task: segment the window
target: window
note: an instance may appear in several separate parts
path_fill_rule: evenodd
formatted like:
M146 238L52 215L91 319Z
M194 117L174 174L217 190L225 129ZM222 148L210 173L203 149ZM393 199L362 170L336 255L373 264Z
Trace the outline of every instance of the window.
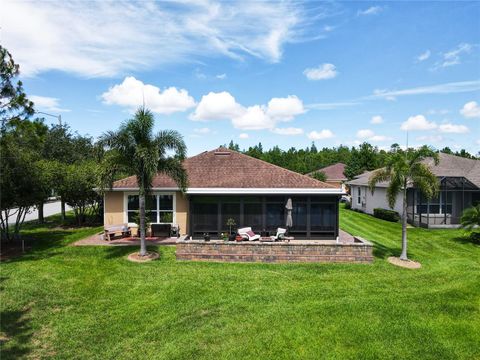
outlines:
M362 201L361 196L361 187L358 187L357 194L357 204L360 205Z
M432 214L452 214L452 192L441 192L438 196L432 199L428 202L426 198L419 193L417 199L417 208L415 212L425 214L429 213Z
M146 217L150 223L173 223L174 219L173 199L173 195L159 194L146 196L145 210L146 208ZM128 195L127 200L127 218L129 223L135 223L138 221L139 201L139 195Z

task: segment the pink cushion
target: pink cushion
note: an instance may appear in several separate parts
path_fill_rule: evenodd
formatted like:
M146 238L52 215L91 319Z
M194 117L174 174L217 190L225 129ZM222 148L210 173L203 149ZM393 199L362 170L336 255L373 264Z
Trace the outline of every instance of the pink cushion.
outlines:
M251 237L255 236L255 233L252 231L248 231L247 234L250 238Z

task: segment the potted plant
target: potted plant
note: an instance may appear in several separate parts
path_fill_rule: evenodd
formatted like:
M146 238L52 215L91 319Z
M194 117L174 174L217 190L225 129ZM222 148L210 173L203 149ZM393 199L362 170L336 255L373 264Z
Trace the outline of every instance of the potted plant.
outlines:
M203 236L205 241L210 241L210 234L208 233L204 233Z
M230 219L227 219L226 225L229 226L229 233L228 240L233 241L235 240L236 234L232 232L232 227L237 225L234 219L232 218L228 218Z
M228 241L229 237L227 233L221 233L221 237L224 241Z

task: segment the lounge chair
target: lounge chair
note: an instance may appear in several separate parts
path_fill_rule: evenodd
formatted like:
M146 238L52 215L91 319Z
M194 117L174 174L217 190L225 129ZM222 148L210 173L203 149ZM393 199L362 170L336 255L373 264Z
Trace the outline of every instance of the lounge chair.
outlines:
M277 231L275 236L271 236L271 239L274 241L282 240L286 235L287 229L283 228L277 228Z
M249 241L252 241L259 240L261 236L253 232L251 227L246 227L244 228L238 229L238 234Z

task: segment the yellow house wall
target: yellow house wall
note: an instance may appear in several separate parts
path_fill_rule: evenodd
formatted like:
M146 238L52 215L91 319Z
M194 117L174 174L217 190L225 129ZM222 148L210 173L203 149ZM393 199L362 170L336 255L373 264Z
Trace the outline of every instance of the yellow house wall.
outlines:
M118 225L124 223L124 192L120 191L111 191L105 193L105 202L104 225ZM189 205L187 197L180 192L176 192L176 215L175 213L176 222L180 227L181 234L183 235L188 233L188 215ZM136 228L133 229L134 235L136 232Z
M124 223L124 196L123 192L105 192L105 201L104 206L105 210L104 217L104 225L119 225Z

